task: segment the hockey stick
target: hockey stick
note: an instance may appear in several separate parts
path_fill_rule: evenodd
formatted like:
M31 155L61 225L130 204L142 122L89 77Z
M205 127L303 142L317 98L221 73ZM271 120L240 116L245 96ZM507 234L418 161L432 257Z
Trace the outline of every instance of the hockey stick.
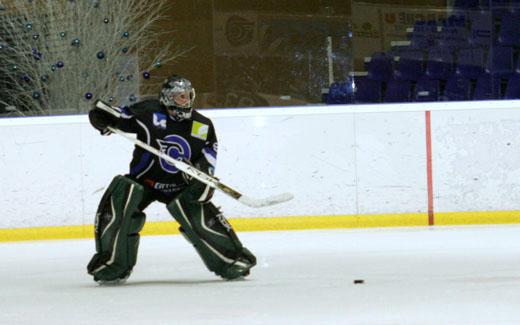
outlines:
M183 172L212 187L219 190L243 204L254 208L265 207L281 203L291 200L294 196L290 193L285 193L264 198L252 198L244 195L223 183L218 179L207 174L184 162L179 160L177 160L157 149L141 141L118 129L112 127L108 127L108 130L122 136L132 142L136 145L167 161ZM112 107L98 100L95 105L99 108L104 110L116 116L121 114L119 109Z

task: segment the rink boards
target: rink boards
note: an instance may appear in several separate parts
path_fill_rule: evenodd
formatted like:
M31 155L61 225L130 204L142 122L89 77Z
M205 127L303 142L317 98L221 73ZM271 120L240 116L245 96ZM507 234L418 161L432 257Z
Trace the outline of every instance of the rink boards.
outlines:
M213 119L220 142L217 174L224 182L253 197L261 197L288 191L295 195L295 199L282 205L259 209L248 208L219 193L214 199L239 231L366 227L520 223L520 101L483 101L442 103L291 107L281 108L205 110L201 112ZM115 174L126 174L133 147L131 143L115 135L103 137L90 127L86 116L0 119L0 201L3 208L0 224L0 241L13 240L91 237L93 217L103 191ZM143 234L161 234L176 233L176 225L163 206L153 205L146 211L149 219Z

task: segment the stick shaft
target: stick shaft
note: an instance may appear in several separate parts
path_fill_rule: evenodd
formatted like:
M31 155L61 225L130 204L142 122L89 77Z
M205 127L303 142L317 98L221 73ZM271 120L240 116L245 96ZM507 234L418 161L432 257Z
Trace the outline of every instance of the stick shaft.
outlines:
M244 195L223 183L217 178L207 174L184 162L173 158L159 150L143 142L116 128L108 127L108 130L121 136L162 159L167 161L183 172L208 185L223 192L225 194L245 205L255 208L270 206L291 200L294 196L290 193L286 193L270 196L266 198L256 199ZM109 113L118 118L120 118L122 113L120 109L116 107L113 107L99 100L95 102L95 106Z
M226 194L238 200L242 195L242 194L228 186L224 184L217 179L205 173L182 161L173 158L169 156L157 149L137 139L130 136L126 133L118 129L111 127L107 127L111 132L115 133L124 137L132 142L162 159L167 161L183 172L212 187L220 190Z

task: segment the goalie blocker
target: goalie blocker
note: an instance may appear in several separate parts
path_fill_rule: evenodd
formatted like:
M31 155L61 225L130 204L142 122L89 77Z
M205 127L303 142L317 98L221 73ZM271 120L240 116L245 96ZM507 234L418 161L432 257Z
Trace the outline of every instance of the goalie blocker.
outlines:
M87 267L88 273L94 276L94 280L101 283L112 282L117 282L127 279L136 263L139 242L139 233L143 227L145 220L145 214L141 211L150 203L153 192L127 177L123 176L116 176L103 196L96 214L95 236L96 244L96 252ZM203 203L199 201L202 183L195 181L167 205L167 209L179 223L181 233L194 247L209 270L225 279L233 279L248 275L250 268L256 265L256 258L249 250L242 245L231 226L220 211L211 202Z

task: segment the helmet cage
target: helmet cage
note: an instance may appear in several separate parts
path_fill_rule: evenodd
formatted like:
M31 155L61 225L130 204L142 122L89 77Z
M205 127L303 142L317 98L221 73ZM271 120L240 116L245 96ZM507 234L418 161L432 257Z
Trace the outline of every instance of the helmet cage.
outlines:
M184 78L178 77L173 77L167 80L166 80L161 91L159 101L170 111L180 118L191 118L192 107L196 95L195 90L192 86L190 81ZM187 91L189 94L189 99L185 104L181 104L176 101L177 97Z

